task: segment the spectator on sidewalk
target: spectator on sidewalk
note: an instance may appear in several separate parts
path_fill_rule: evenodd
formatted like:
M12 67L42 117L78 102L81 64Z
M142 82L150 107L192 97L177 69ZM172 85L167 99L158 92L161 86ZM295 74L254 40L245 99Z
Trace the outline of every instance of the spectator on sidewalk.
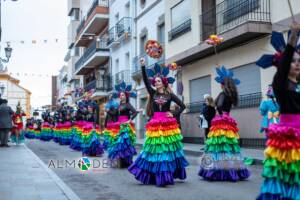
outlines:
M205 138L206 140L211 126L211 122L214 117L215 117L216 113L214 101L212 97L210 95L206 94L205 93L204 98L205 102L204 102L201 116L199 117L202 118L201 128L203 128L205 132Z
M10 108L12 107L7 106L8 101L4 99L0 99L0 147L9 147L8 142L8 138L9 132L12 128L12 120L13 110Z

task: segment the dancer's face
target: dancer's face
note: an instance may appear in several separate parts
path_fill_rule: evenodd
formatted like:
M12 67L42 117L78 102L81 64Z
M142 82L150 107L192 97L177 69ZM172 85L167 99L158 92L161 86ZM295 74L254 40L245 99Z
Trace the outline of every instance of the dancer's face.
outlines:
M121 102L126 102L126 97L125 93L122 92L122 94L121 92L119 97Z
M162 80L160 77L156 77L155 80L155 87L156 89L160 89L164 87Z
M300 75L300 55L297 53L295 53L292 61L291 66L289 73L290 76L295 77L299 77Z

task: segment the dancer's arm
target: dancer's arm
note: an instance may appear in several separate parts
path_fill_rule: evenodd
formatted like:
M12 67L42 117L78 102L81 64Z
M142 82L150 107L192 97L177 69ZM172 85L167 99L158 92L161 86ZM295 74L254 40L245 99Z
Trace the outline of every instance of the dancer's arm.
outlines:
M183 103L175 94L171 93L171 100L173 101L180 107L179 110L176 110L172 111L173 116L175 117L180 115L186 108L186 107Z
M150 96L153 96L155 92L153 88L152 89L150 82L149 84L148 76L147 76L145 64L143 59L140 60L141 64L142 68L141 66L142 70L142 75L145 86Z
M221 92L217 99L216 104L217 110L220 115L224 114L223 113L223 104L225 99L225 95L222 91L222 94Z
M131 114L130 117L131 120L135 120L134 119L137 115L138 113L134 107L129 103L128 102L127 107L130 111Z

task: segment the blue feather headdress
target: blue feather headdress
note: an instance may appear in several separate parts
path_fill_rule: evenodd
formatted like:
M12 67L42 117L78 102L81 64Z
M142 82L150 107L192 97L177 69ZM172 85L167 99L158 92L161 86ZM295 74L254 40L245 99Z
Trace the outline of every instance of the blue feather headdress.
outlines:
M164 67L160 65L157 63L156 62L153 68L154 69L147 69L147 74L150 82L154 87L155 83L155 79L156 77L160 77L162 80L163 83L167 88L168 84L173 84L175 81L176 80L172 77L168 77L169 72L169 68L168 67Z
M118 109L117 108L119 107L119 103L116 101L112 99L108 101L105 106L105 109L108 110L112 108Z
M113 98L118 98L120 94L121 93L125 93L125 94L127 98L131 97L135 98L137 97L136 93L132 91L132 86L131 84L127 85L126 84L123 80L120 84L115 85L115 92L113 94Z
M234 75L232 71L227 69L223 66L219 67L221 68L216 68L217 76L215 79L215 81L221 84L224 84L224 80L225 78L229 78L233 80L236 85L239 85L240 84L240 80L232 77L234 76Z
M270 68L268 67L274 66L278 67L280 63L280 61L283 55L283 53L287 45L283 35L283 33L282 33L274 31L272 33L271 40L271 44L274 48L276 51L276 53L272 54L265 54L255 63L259 66L265 69L266 68ZM296 47L296 51L300 54L300 44ZM288 38L289 38L291 33L289 30L288 34Z

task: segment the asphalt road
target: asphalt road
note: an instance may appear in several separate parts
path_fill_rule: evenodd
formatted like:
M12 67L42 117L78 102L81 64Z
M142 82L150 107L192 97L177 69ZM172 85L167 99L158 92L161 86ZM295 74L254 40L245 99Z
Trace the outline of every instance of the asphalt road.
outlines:
M66 146L61 146L53 142L44 142L37 140L27 140L27 146L50 168L82 199L95 200L178 200L235 200L239 199L248 200L253 200L258 195L260 186L262 179L260 175L262 170L262 166L250 166L252 174L249 180L234 183L230 182L208 182L203 180L197 175L199 167L199 158L190 156L187 158L191 165L187 169L187 179L183 182L178 180L174 185L161 188L150 185L143 185L136 181L132 175L125 169L112 168L107 165L106 155L100 158L89 158L95 167L87 171L83 172L77 166L78 160L82 157L80 152L74 151Z

